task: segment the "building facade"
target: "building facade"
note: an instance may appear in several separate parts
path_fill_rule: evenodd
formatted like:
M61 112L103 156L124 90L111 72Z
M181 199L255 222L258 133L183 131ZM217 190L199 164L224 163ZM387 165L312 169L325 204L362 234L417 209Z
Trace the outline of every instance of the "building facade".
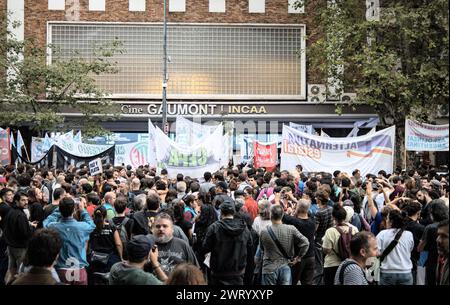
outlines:
M167 0L168 40L168 121L173 122L177 115L200 118L203 123L210 120L236 122L244 129L237 132L260 134L260 140L270 140L270 134L281 134L281 126L290 122L312 126L317 129L324 128L327 133L333 136L346 136L356 122L378 118L371 108L362 106L355 110L345 109L342 115L335 114L335 103L342 103L354 97L353 93L344 94L339 101L327 101L324 96L325 84L308 69L305 51L315 37L307 37L314 26L314 2L304 8L295 8L292 0ZM0 8L10 12L13 19L23 24L13 31L19 39L33 38L42 46L52 44L60 48L62 57L67 58L76 53L87 58L92 55L94 45L118 39L122 42L125 53L115 56L120 71L116 74L99 76L96 80L100 87L111 93L111 97L121 108L121 117L118 121L103 123L105 127L115 132L146 133L148 117L158 125L162 122L161 106L163 71L163 26L164 0L0 0ZM74 113L62 113L68 120L80 114ZM51 53L47 56L49 65L54 60Z

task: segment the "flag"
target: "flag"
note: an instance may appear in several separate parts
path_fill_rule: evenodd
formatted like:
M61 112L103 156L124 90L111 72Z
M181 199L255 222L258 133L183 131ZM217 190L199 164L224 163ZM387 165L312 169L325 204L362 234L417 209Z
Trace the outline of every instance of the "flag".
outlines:
M10 138L10 151L12 148L12 146L16 147L15 141L12 130L11 129Z
M48 134L46 133L44 138L43 147L43 151L48 151L51 147L52 146L54 141L50 138Z
M74 136L74 139L73 137L74 142L82 143L82 139L81 130Z
M22 157L22 147L26 147L25 146L22 136L20 132L20 130L18 130L17 133L17 151L19 156Z
M321 129L321 133L320 136L323 137L329 137L327 138L331 137L322 130L324 129Z

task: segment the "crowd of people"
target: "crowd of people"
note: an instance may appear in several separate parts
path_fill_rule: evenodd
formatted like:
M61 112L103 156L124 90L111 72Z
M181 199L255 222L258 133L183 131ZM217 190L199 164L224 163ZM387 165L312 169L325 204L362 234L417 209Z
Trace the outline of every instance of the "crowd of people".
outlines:
M214 173L206 172L200 180L179 174L171 180L166 169L158 173L150 165L133 169L129 166L105 166L103 174L91 176L86 165L78 168L72 166L65 170L19 164L0 167L0 283L10 285L59 285L339 285L449 285L448 251L449 225L448 173L443 175L433 170L397 170L390 175L383 171L363 176L357 168L352 173L338 172L305 173L300 165L291 171L273 171L247 166L224 168Z

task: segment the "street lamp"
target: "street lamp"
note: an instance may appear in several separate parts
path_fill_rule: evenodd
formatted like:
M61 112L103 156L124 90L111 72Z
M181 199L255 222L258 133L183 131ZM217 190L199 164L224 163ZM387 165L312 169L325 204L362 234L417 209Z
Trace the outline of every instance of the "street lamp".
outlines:
M168 58L167 53L167 31L166 8L166 0L164 0L164 13L163 44L163 81L162 88L163 86L162 97L162 104L163 126L163 130L166 135L168 134L169 130L167 120L167 85L168 81L167 68L167 62Z

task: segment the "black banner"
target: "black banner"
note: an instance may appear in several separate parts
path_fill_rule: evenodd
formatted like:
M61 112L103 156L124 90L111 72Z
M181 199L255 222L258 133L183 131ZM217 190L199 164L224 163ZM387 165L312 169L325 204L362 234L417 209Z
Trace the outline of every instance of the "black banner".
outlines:
M115 145L101 153L94 156L84 157L76 156L71 154L56 146L56 155L57 157L56 168L66 170L72 165L78 168L82 165L89 165L89 162L95 159L100 158L103 166L109 164L114 165L115 153Z
M16 147L12 146L11 151L11 164L15 164L17 160L20 163L28 164L34 166L38 168L51 168L53 164L53 145L46 154L39 160L35 162L31 162L25 159L18 154Z

